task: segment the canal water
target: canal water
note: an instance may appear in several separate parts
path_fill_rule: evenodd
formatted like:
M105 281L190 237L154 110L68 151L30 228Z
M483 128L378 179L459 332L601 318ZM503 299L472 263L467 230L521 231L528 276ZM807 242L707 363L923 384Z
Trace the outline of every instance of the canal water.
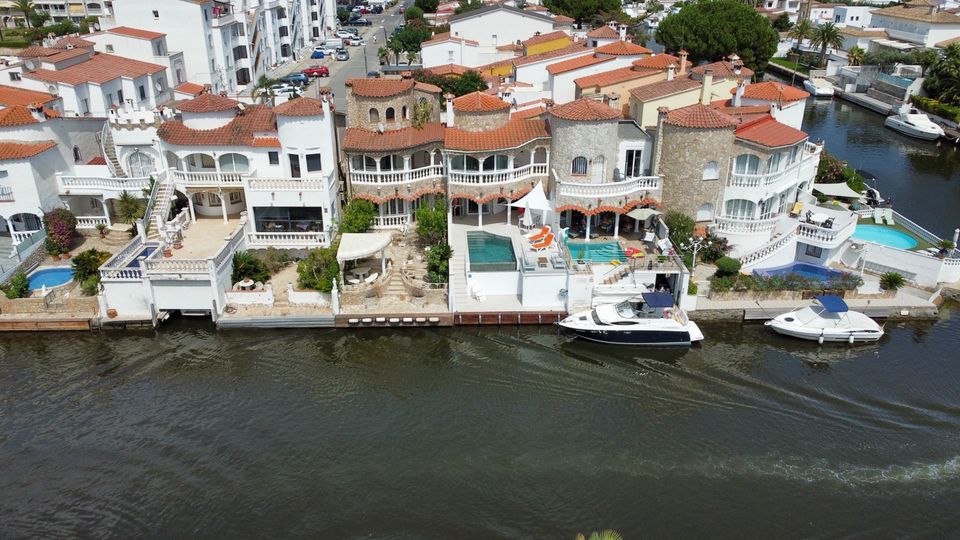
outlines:
M772 335L761 325L703 325L706 343L690 350L632 350L572 341L549 328L265 331L215 331L209 323L175 319L154 332L0 335L0 538L113 537L279 537L409 539L472 538L572 539L576 532L611 527L628 537L952 537L960 525L960 371L956 347L960 339L960 310L946 309L938 322L887 323L888 337L868 347L820 346ZM910 141L882 128L880 117L844 102L809 102L805 126L815 139L824 138L830 151L877 175L883 194L894 196L896 207L937 233L948 234L960 214L955 149Z

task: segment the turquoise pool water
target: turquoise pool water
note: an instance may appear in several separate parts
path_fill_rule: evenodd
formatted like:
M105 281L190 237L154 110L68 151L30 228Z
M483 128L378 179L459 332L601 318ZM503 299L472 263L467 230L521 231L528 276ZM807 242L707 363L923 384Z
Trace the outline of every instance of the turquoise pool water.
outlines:
M844 272L813 264L802 262L795 262L787 265L777 267L753 270L754 275L767 277L778 276L797 275L805 278L826 281L843 277Z
M73 279L73 268L53 268L36 271L28 276L29 286L30 290L38 290L45 286L49 289L67 283Z
M908 250L914 248L918 245L918 241L912 236L899 230L879 225L872 225L858 224L855 229L853 237L860 240L872 242L896 248Z
M624 263L627 259L626 255L619 242L615 241L593 242L580 242L568 241L567 244L571 257L576 260L587 260L596 263L607 263L613 260L617 260Z
M467 231L467 238L470 266L470 271L486 272L499 271L512 271L517 269L516 260L512 243L509 237L495 235L481 231Z

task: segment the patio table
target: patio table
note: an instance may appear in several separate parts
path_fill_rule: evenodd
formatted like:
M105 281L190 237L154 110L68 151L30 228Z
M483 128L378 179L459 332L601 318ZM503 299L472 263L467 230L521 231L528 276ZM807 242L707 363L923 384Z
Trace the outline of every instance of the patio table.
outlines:
M244 279L238 282L238 286L243 290L249 291L253 289L255 285L254 281L250 279Z
M819 225L825 222L830 217L825 214L821 213L813 213L809 218L809 222Z
M351 273L361 279L366 278L369 274L371 270L369 267L363 266L353 268L351 271Z

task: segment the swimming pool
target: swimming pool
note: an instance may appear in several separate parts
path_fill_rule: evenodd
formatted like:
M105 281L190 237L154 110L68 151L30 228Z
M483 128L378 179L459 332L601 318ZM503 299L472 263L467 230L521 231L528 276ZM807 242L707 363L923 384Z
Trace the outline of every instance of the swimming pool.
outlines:
M70 282L73 278L73 268L50 268L36 271L28 276L28 281L30 290L40 290L45 286L48 288L56 287Z
M880 225L874 225L858 224L856 227L852 237L860 240L872 242L896 248L907 250L915 248L918 244L917 240L909 234L893 228Z
M571 257L575 260L582 260L591 261L595 263L608 263L613 260L617 260L624 263L627 259L625 252L618 241L591 242L580 242L568 241L567 244Z
M754 275L764 277L779 276L796 275L804 278L822 281L828 281L840 278L844 275L844 272L809 263L799 262L795 262L784 266L761 269L756 269L753 271Z
M140 259L141 257L145 258L149 257L152 253L156 251L157 247L155 246L145 246L141 251L128 262L127 268L140 268Z
M516 259L511 239L507 237L495 235L481 231L467 231L467 238L470 266L470 271L478 272L511 271L517 270Z

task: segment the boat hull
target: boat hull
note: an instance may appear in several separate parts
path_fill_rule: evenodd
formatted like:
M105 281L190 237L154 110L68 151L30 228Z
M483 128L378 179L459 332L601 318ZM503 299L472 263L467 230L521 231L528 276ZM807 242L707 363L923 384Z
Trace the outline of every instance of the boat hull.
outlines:
M691 346L690 332L683 330L646 330L628 331L575 328L559 323L558 324L568 332L582 339L606 344L640 346Z
M885 126L904 135L923 140L935 140L941 137L943 134L942 132L928 131L920 130L905 124L896 119L896 117L888 117L884 123Z
M769 321L767 324L771 329L780 334L805 340L823 342L865 343L878 341L883 335L882 331L878 332L874 330L863 329L837 330L827 330L816 328L807 328L795 325L785 324L778 321Z

